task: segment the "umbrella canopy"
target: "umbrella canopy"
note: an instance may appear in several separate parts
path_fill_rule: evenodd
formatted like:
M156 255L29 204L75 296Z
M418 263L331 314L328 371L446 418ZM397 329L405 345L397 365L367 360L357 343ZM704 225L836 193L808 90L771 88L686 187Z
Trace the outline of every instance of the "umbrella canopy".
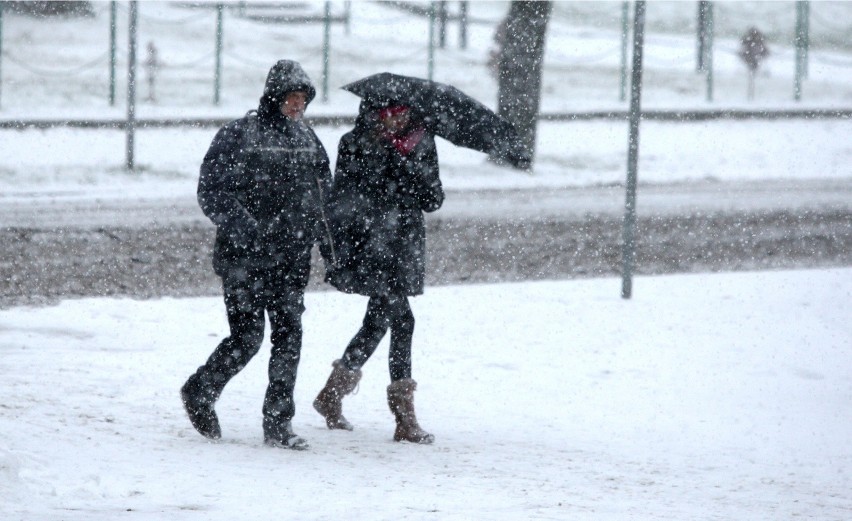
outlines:
M406 105L419 114L426 124L427 130L459 146L487 153L499 159L505 160L519 168L528 168L531 163L531 157L521 141L513 125L473 98L453 86L429 80L382 72L346 85L342 88L377 106L385 106L393 104Z

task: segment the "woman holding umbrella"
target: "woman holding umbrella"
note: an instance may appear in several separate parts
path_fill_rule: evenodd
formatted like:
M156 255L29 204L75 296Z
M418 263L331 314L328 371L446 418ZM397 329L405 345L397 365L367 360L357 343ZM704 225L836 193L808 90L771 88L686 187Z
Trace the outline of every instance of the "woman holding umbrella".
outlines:
M389 329L391 333L389 358L390 384L387 389L388 404L397 421L393 440L426 444L434 442L434 436L421 428L414 414L413 395L418 383L412 378L411 347L415 321L407 297L423 294L425 273L425 237L424 212L436 211L442 205L444 194L439 177L437 153L433 137L427 130L422 117L412 107L387 100L365 100L361 104L354 129L342 137L339 145L336 172L331 197L331 221L338 263L330 268L326 279L339 290L370 297L363 323L339 359L334 361L332 374L312 405L324 417L329 428L352 430L352 426L342 414L342 398L354 390L361 377L361 370Z
M439 172L434 136L439 136L456 145L487 153L493 158L521 169L530 168L531 158L512 125L476 100L452 86L428 80L382 72L342 87L362 98L355 128L341 138L331 198L331 221L337 264L329 267L327 280L339 290L370 297L363 323L339 360L334 361L331 375L314 402L314 407L325 418L329 428L352 430L352 425L342 416L342 398L354 390L361 377L361 370L389 328L391 332L389 360L391 382L387 389L388 404L396 419L395 440L431 444L435 437L421 429L414 414L413 395L417 385L412 378L411 353L414 319L407 297L423 294L425 271L425 238L424 213L439 210L444 198Z

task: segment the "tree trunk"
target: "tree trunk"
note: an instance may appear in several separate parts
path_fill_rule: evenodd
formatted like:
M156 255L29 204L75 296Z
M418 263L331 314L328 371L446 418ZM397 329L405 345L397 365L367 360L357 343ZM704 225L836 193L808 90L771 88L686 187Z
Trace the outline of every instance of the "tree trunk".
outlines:
M756 70L749 68L748 77L748 86L747 97L749 101L753 101L755 94L755 82Z
M514 0L506 17L499 60L498 93L498 114L514 124L524 145L533 159L535 154L536 128L541 95L542 68L546 30L552 8L552 1L524 1Z

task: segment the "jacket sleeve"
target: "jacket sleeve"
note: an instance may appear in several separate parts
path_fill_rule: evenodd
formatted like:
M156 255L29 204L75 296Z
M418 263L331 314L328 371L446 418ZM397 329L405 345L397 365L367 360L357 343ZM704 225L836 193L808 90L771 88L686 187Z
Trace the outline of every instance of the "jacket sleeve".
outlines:
M257 235L258 224L237 198L234 183L234 172L240 168L241 152L243 133L240 123L236 121L222 127L214 138L201 164L197 194L198 202L204 214L238 247L247 247L253 242Z
M314 136L318 149L317 172L317 178L320 186L323 208L324 213L328 211L333 179L330 167L330 161L324 146L316 135Z
M326 151L318 137L314 133L314 139L318 148L318 155L316 167L316 178L319 191L319 200L322 222L321 224L322 228L320 236L319 247L320 253L327 265L335 266L337 262L336 255L334 249L332 232L330 218L331 220L331 212L332 182L333 180L330 168L330 162Z
M434 141L431 136L423 139L407 157L398 156L402 167L397 192L404 201L411 201L421 210L425 212L432 212L437 210L442 206L444 199L444 193L439 175L437 152Z

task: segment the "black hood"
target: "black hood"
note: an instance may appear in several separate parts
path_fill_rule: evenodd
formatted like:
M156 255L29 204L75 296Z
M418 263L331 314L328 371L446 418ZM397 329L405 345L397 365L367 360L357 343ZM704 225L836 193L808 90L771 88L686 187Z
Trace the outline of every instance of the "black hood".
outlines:
M260 103L259 110L260 115L279 113L279 107L288 93L296 91L304 91L307 95L306 103L308 104L315 98L316 90L307 74L298 62L290 60L279 60L269 71Z

